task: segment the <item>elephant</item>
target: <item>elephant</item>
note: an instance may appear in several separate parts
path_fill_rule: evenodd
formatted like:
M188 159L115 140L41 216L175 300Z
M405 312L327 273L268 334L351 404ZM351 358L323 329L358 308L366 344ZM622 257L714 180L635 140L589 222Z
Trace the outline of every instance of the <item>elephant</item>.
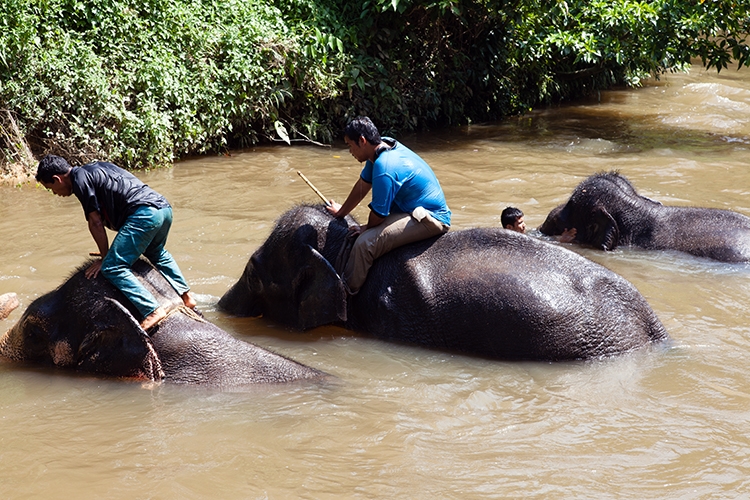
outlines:
M545 235L560 235L565 229L576 228L575 242L589 245L602 250L612 250L620 246L632 246L650 250L674 250L723 262L750 262L750 218L732 211L710 208L667 206L639 194L628 180L617 172L593 174L578 185L566 203L553 209L538 230Z
M502 360L563 361L610 357L670 339L667 332L642 295L623 277L561 246L501 228L479 228L450 231L444 235L399 247L376 259L362 288L354 295L348 294L337 270L342 268L342 249L347 247L348 227L353 218L335 219L320 205L298 205L281 216L266 241L252 254L239 280L223 295L218 304L221 310L239 316L262 316L301 331L330 323L384 340Z
M327 374L233 337L185 305L163 275L142 258L133 265L133 272L169 312L166 318L146 333L135 318L136 310L123 294L101 275L93 279L86 278L84 272L89 264L82 266L57 289L34 300L16 323L0 339L0 358L95 373L117 378L219 387L232 387L258 383L326 379Z

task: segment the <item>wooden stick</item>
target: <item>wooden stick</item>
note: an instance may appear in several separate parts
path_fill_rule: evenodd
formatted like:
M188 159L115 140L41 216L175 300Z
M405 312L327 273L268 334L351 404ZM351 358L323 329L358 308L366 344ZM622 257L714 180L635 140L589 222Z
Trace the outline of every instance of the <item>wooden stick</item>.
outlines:
M301 171L297 171L298 175L307 183L309 187L313 189L318 196L323 200L327 207L328 206L332 206L330 202L307 178Z

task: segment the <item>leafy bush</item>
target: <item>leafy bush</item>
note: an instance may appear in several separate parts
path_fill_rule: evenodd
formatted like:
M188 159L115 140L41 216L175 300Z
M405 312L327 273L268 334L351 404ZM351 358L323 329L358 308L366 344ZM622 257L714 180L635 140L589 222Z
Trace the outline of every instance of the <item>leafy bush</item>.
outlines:
M543 103L576 98L613 85L638 85L643 77L685 68L692 58L701 57L705 65L722 70L732 58L741 66L747 64L749 51L746 39L750 9L748 0L700 0L692 3L679 0L369 0L360 4L341 0L318 0L306 2L309 9L322 3L338 17L325 27L344 41L350 56L345 77L348 93L342 93L342 106L349 115L364 113L395 130L443 126L474 121L497 120Z
M352 115L369 114L386 133L504 118L543 103L575 98L616 84L638 85L643 77L683 68L696 56L707 66L725 69L732 60L742 66L750 63L747 35L750 0L587 0L270 0L3 0L0 11L0 164L29 158L23 147L27 143L36 154L55 152L80 163L98 156L132 168L167 164L184 155L241 147L279 137L330 142Z
M297 111L296 123L316 123L315 110L299 105L311 99L326 100L336 95L335 63L323 64L299 49L306 27L288 25L281 18L278 10L262 1L187 2L179 0L6 0L0 7L0 109L10 110L36 152L54 151L80 162L95 156L109 158L130 167L165 164L182 155L250 144L262 139L269 126L279 119L283 107L289 113ZM305 131L326 138L312 126Z

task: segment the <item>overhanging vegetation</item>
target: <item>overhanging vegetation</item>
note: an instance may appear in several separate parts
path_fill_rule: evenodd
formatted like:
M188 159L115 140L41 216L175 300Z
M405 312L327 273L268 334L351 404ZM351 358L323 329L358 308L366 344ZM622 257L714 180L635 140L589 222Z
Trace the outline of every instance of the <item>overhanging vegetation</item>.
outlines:
M684 68L694 57L720 70L731 64L748 65L750 52L747 41L750 0L558 1L508 0L370 0L355 2L347 0L6 0L0 3L0 168L33 163L33 154L58 153L78 164L98 157L132 168L165 165L184 155L219 151L281 138L331 142L352 115L369 114L384 132L392 133L498 119L550 102L571 99L618 84L637 86L642 78Z

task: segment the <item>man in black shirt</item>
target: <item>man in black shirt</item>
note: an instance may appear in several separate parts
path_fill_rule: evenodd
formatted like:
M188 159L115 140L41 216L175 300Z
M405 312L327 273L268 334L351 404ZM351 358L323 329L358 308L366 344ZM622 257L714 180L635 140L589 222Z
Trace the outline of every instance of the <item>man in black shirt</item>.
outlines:
M130 173L108 162L95 162L74 168L63 158L48 154L39 163L36 179L56 195L65 197L75 194L83 207L90 232L97 245L102 259L93 263L85 272L87 278L94 278L100 272L131 301L143 316L142 327L146 331L166 316L166 312L132 272L131 266L142 254L161 272L172 286L181 296L186 307L194 308L196 303L180 270L173 258L164 248L172 220L172 209L166 199ZM118 232L110 247L105 227Z

